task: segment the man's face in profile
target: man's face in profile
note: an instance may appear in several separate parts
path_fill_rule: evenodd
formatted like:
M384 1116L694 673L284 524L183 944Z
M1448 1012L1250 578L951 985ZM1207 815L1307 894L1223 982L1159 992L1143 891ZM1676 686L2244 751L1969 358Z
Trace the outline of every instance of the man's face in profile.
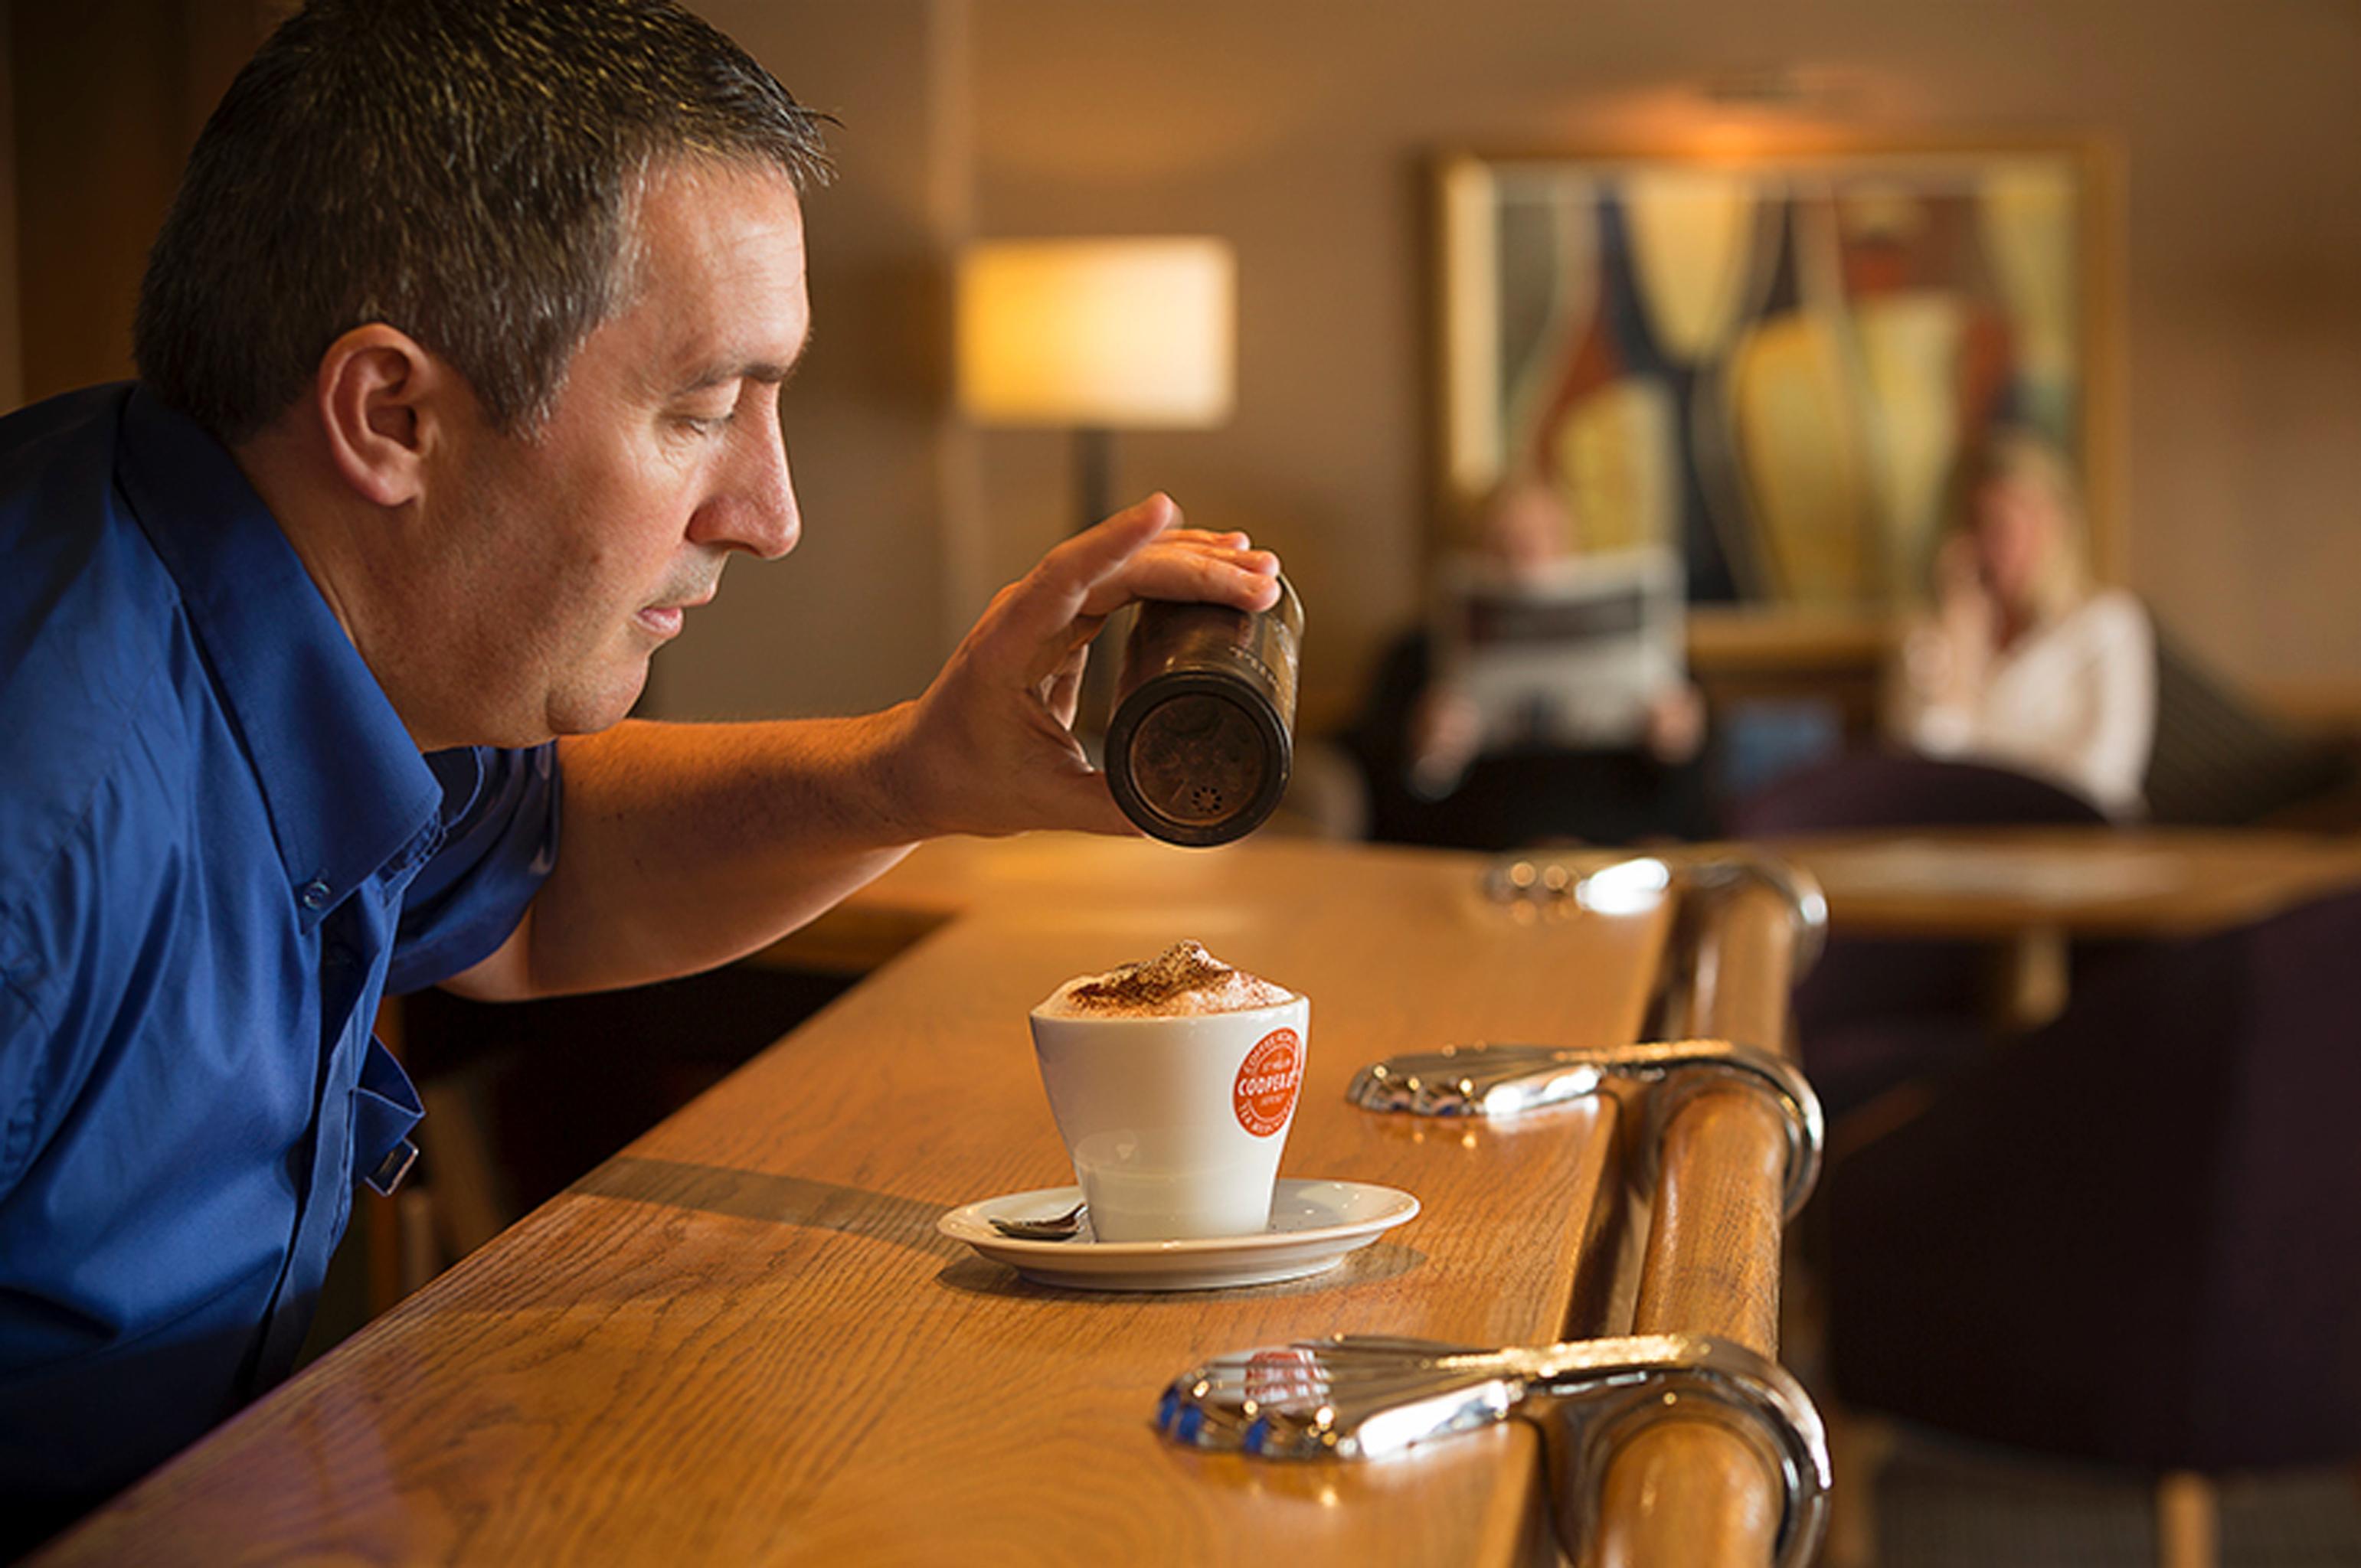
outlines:
M778 389L803 349L809 325L800 204L787 177L763 168L678 162L650 176L638 211L636 267L630 266L623 305L577 350L551 417L532 437L502 436L478 420L458 433L440 467L445 494L422 573L451 633L433 654L444 699L477 743L520 744L601 729L624 718L644 684L650 654L680 630L685 610L712 597L729 551L774 557L793 547L799 527L778 414Z

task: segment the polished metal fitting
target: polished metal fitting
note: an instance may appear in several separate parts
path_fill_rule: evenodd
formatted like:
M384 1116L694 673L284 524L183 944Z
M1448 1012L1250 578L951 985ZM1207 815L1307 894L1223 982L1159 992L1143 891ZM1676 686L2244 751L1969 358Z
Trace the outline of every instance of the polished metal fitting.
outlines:
M1512 1044L1478 1044L1399 1055L1360 1069L1347 1088L1347 1099L1366 1110L1434 1117L1510 1118L1607 1091L1639 1101L1645 1128L1631 1179L1635 1188L1652 1189L1663 1132L1679 1108L1703 1091L1734 1087L1767 1096L1780 1112L1787 1140L1783 1212L1792 1220L1814 1189L1821 1161L1826 1129L1823 1110L1806 1078L1790 1060L1756 1047L1716 1039L1582 1048Z
M1698 854L1675 850L1587 864L1582 858L1528 853L1496 860L1482 872L1478 886L1485 900L1525 917L1560 918L1584 912L1610 915L1639 914L1667 899L1706 903L1750 884L1765 887L1785 902L1794 936L1792 973L1798 981L1816 964L1827 940L1828 904L1818 882L1806 870L1765 852L1719 847Z
M1267 1460L1374 1459L1520 1415L1541 1425L1556 1475L1552 1501L1560 1543L1574 1561L1583 1561L1598 1511L1598 1492L1617 1448L1650 1424L1675 1418L1708 1419L1743 1437L1778 1479L1783 1505L1773 1560L1784 1568L1811 1562L1825 1529L1830 1467L1822 1420L1802 1386L1775 1362L1733 1343L1698 1336L1651 1335L1485 1351L1400 1338L1343 1335L1223 1355L1176 1378L1159 1400L1156 1425L1170 1442L1199 1449L1237 1452Z

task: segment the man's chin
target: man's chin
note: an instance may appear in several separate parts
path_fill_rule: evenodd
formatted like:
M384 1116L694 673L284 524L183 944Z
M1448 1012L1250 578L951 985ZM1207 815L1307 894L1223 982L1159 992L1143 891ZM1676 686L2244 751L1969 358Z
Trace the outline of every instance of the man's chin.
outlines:
M645 659L638 661L628 673L598 689L552 693L544 710L546 733L542 739L597 733L631 718L644 692L649 670Z

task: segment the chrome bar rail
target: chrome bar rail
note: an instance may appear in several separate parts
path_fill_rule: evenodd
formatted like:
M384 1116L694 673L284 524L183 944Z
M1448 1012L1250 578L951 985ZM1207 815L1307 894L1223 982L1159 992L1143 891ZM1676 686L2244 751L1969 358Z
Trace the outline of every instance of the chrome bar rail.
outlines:
M1161 1397L1156 1424L1170 1441L1192 1448L1235 1452L1270 1460L1378 1458L1520 1415L1539 1424L1561 1484L1552 1488L1558 1540L1571 1559L1581 1562L1596 1526L1599 1487L1618 1447L1655 1421L1702 1417L1738 1434L1761 1455L1781 1487L1782 1509L1773 1561L1783 1568L1810 1563L1825 1529L1830 1469L1822 1420L1803 1387L1778 1364L1741 1345L1698 1335L1660 1334L1494 1350L1469 1349L1410 1339L1345 1335L1222 1355L1177 1377Z
M1493 863L1483 872L1478 888L1485 901L1526 916L1560 917L1586 911L1628 913L1670 896L1690 905L1722 898L1752 883L1770 890L1786 905L1794 934L1792 977L1799 981L1817 961L1827 940L1828 904L1821 887L1806 870L1769 854L1740 847L1720 847L1702 851L1670 850L1582 867L1581 858L1533 853L1507 857Z
M1607 1091L1638 1096L1645 1126L1629 1178L1633 1187L1652 1190L1662 1132L1683 1103L1708 1090L1736 1087L1768 1096L1780 1112L1789 1138L1783 1213L1792 1220L1817 1182L1825 1138L1825 1118L1816 1094L1800 1070L1778 1054L1728 1041L1695 1040L1582 1049L1517 1044L1478 1044L1399 1055L1360 1069L1347 1088L1347 1100L1367 1110L1435 1117L1511 1117Z

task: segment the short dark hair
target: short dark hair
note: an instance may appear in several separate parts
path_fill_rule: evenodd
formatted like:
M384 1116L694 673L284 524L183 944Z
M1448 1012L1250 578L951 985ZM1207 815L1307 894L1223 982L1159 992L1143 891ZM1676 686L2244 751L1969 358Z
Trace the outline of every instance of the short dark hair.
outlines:
M804 188L829 177L821 122L730 38L667 0L314 0L276 31L241 71L203 129L143 277L133 336L139 372L161 398L233 444L260 431L303 394L335 338L369 321L393 324L457 367L499 430L530 433L552 410L574 351L597 325L626 302L632 274L631 221L644 175L681 159L774 166Z

